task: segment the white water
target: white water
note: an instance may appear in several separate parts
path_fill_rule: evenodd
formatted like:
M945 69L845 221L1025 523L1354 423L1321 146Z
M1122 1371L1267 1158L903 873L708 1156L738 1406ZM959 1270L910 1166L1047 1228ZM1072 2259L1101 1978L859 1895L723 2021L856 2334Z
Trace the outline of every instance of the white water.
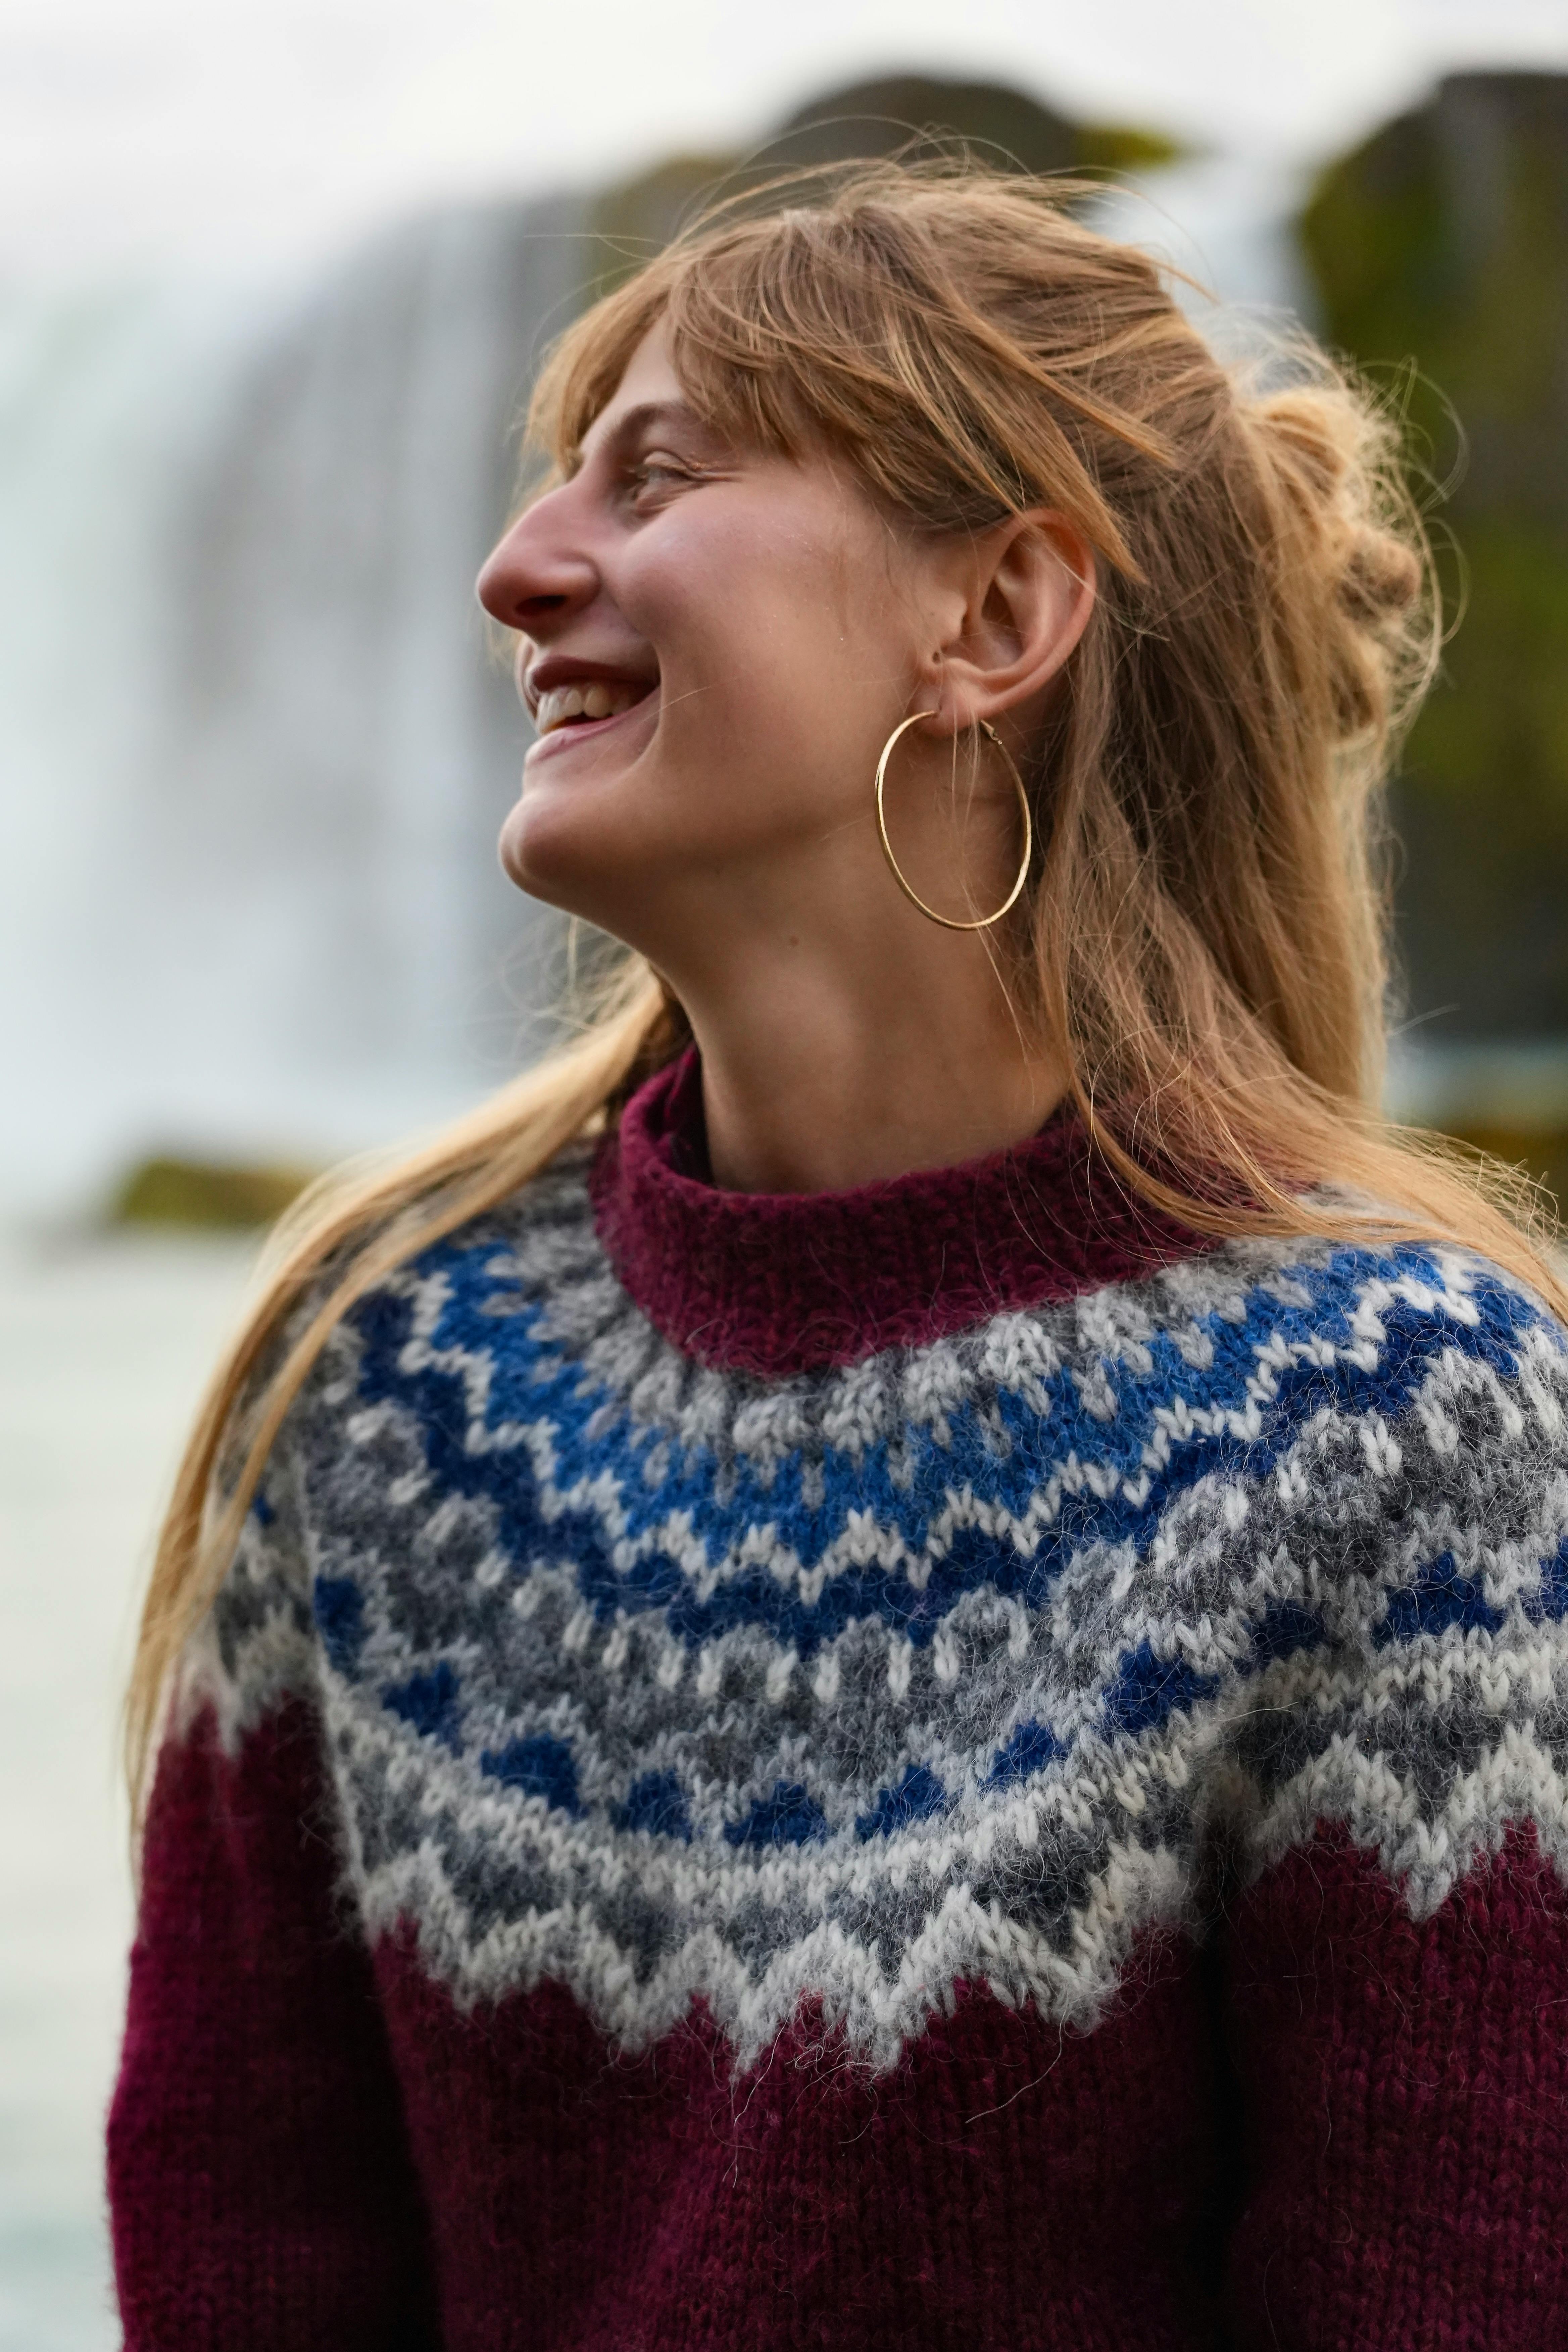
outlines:
M540 336L561 319L575 281L575 205L451 210L389 232L317 285L150 288L0 300L0 1206L89 1202L125 1161L152 1148L317 1158L381 1139L449 1111L502 1078L536 1041L537 967L553 930L499 875L494 834L515 790L526 734L510 683L486 655L471 581L508 506L514 454L507 443Z

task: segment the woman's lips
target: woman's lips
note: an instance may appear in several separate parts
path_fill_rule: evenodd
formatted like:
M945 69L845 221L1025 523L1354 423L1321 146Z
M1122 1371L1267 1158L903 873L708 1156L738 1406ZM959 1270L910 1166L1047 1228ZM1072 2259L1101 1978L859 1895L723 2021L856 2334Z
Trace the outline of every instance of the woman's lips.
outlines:
M530 768L571 748L574 742L600 738L605 733L625 725L647 710L657 698L651 691L626 709L600 719L575 719L557 727L533 743L525 756L524 766Z

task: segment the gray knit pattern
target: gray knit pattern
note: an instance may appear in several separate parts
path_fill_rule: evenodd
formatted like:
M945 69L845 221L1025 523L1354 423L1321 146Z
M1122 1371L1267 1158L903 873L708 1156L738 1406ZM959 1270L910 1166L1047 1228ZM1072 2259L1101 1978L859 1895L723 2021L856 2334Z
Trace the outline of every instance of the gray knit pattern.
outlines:
M582 1155L571 1154L506 1208L386 1281L343 1324L289 1421L209 1631L201 1674L231 1746L289 1696L318 1708L341 1818L346 1882L367 1937L412 1926L426 1966L466 2005L561 1979L619 2044L646 2047L702 2000L748 2063L809 2000L868 2065L886 2068L963 1980L1080 2026L1095 2021L1152 1928L1202 1934L1221 1869L1249 1878L1330 1822L1371 1851L1421 1918L1519 1822L1568 1874L1568 1340L1537 1301L1486 1261L1452 1250L1237 1243L1136 1281L776 1384L700 1366L662 1339L619 1284L595 1234Z

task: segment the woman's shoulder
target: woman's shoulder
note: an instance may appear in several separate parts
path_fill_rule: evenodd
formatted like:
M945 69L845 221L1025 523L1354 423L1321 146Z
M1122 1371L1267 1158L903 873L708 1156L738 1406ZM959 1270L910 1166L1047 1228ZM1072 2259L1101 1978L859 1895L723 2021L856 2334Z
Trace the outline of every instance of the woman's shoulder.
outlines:
M571 1143L521 1186L411 1255L365 1291L345 1318L351 1330L360 1329L391 1301L461 1299L472 1293L492 1298L500 1282L513 1297L541 1300L603 1265L603 1254L595 1233L592 1180L597 1148L591 1140Z
M989 1336L1016 1348L1015 1381L1049 1332L1055 1357L1042 1382L1031 1530L1058 1544L1057 1594L1078 1593L1105 1720L1152 1775L1180 1723L1200 1816L1225 1820L1228 1853L1249 1878L1332 1826L1373 1856L1415 1916L1429 1915L1513 1824L1526 1824L1568 1878L1568 1749L1561 1734L1568 1689L1568 1334L1527 1284L1478 1251L1427 1242L1281 1237L1226 1241Z
M1482 1254L1443 1242L1289 1235L1201 1241L1135 1279L1091 1287L1067 1301L1005 1316L958 1343L960 1349L1005 1382L1048 1363L1109 1433L1115 1423L1141 1426L1163 1463L1173 1454L1181 1430L1278 1453L1314 1429L1321 1443L1333 1423L1388 1428L1414 1414L1434 1431L1457 1412L1477 1437L1477 1413L1489 1407L1493 1437L1518 1439L1511 1400L1517 1391L1535 1440L1560 1441L1563 1424L1556 1402L1568 1381L1568 1333L1535 1291Z
M1341 1823L1355 1845L1374 1853L1417 1916L1434 1911L1482 1852L1496 1852L1510 1823L1525 1822L1568 1874L1563 1824L1568 1763L1560 1729L1568 1679L1568 1333L1531 1287L1479 1252L1432 1242L1340 1244L1235 1244L1172 1275L1167 1285L1200 1305L1193 1325L1212 1339L1208 1465L1220 1474L1203 1500L1190 1496L1182 1528L1191 1552L1234 1520L1228 1627L1236 1715L1227 1762L1254 1870L1308 1843L1321 1822Z
M1427 1378L1440 1370L1451 1385L1466 1364L1483 1368L1497 1381L1516 1381L1532 1372L1557 1379L1568 1366L1568 1333L1536 1290L1483 1254L1451 1243L1396 1238L1332 1239L1314 1235L1231 1238L1178 1259L1136 1285L1078 1301L1075 1319L1081 1336L1092 1340L1100 1328L1140 1323L1169 1340L1178 1359L1194 1372L1213 1371L1217 1384L1244 1368L1258 1404L1288 1403L1296 1393L1315 1406L1331 1375L1362 1409L1400 1413L1416 1401Z
M1129 1532L1182 1611L1198 1605L1221 1630L1211 1663L1215 1675L1256 1692L1274 1667L1321 1713L1320 1672L1358 1694L1410 1683L1412 1705L1432 1660L1464 1652L1466 1682L1494 1646L1568 1664L1568 1333L1530 1286L1479 1252L1432 1242L1231 1241L1168 1266L1143 1283L1076 1302L1055 1453L1068 1440L1079 1461L1113 1465Z

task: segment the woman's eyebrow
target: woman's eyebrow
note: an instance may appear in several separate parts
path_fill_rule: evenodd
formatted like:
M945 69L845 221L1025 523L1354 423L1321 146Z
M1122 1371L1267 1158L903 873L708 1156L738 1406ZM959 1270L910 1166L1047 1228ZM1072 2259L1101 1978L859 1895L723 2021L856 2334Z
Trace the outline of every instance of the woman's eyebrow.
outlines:
M620 452L651 430L669 426L682 427L707 436L709 430L696 411L685 403L671 401L642 403L627 410L606 431L598 446ZM584 441L574 455L573 471L576 470L590 453Z

